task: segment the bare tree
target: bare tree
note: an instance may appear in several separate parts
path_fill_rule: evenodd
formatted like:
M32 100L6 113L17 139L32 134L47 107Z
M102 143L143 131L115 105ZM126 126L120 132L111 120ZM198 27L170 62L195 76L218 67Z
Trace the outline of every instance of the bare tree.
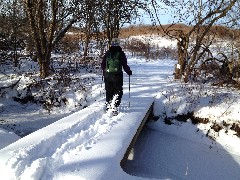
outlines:
M230 13L227 14L227 18L230 20L226 23L226 26L239 30L240 24L240 1L237 1L235 6L231 9ZM237 50L237 58L235 62L235 67L236 79L240 80L239 77L240 79L240 37L239 32L234 31L233 34L233 38L234 40L232 44ZM230 23L230 24L228 23L229 21Z
M81 21L83 25L84 28L83 28L85 35L85 41L84 52L84 56L85 58L88 54L88 48L91 38L96 34L100 34L100 29L101 25L103 22L101 17L103 12L102 10L104 2L100 0L85 0L84 9L85 9L84 13L85 15L83 19Z
M23 41L26 35L27 28L25 23L26 19L25 15L18 0L1 0L0 3L0 9L1 7L0 16L0 24L1 22L0 31L1 35L4 37L5 41L5 51L11 51L11 53L7 53L7 54L11 54L11 59L13 59L13 63L14 67L17 67L18 63L18 56L17 51L19 48L23 48Z
M210 51L209 48L213 42L208 38L211 36L208 36L212 26L218 22L223 21L227 21L226 17L233 8L235 7L237 0L220 0L222 1L214 0L206 1L202 2L202 0L196 1L182 0L180 1L163 1L168 5L175 9L175 19L176 21L165 29L161 26L165 33L169 36L173 38L177 39L178 43L179 61L176 69L175 70L175 78L180 79L184 73L184 81L188 82L190 77L194 71L199 61ZM183 22L187 23L192 28L186 33L180 29L176 29L174 25L177 21L177 23ZM157 15L157 8L156 9L157 4L154 0L152 4ZM191 38L195 39L191 46L189 42ZM157 16L157 21L161 24L161 20Z
M226 1L222 0L219 4L216 4L215 8L208 10L205 16L201 17L201 14L200 16L197 23L193 26L192 30L188 33L188 37L189 37L195 32L197 32L195 43L190 59L188 62L185 72L186 73L184 79L185 82L188 82L190 76L193 71L195 66L202 57L208 50L209 52L209 46L211 45L210 41L205 47L202 46L204 38L208 33L213 25L220 19L225 17L229 11L230 11L237 1L237 0L230 1ZM200 8L204 8L203 7L200 3ZM205 9L208 8L206 3Z
M146 5L146 1L132 0L110 0L105 2L103 5L103 10L104 12L103 16L104 24L104 29L109 42L110 43L112 38L120 36L119 35L119 31L122 26L127 23L130 23L133 19L137 17L139 12L138 10L141 9L145 9L147 4Z
M31 29L31 33L34 41L34 45L36 50L38 62L40 67L40 75L43 79L51 74L49 69L51 54L53 48L64 36L67 31L71 28L73 24L77 22L78 19L82 17L80 12L82 8L81 5L82 1L76 0L72 1L56 0L46 1L48 0L25 0L23 1L28 18Z
M84 57L88 56L87 55L89 42L90 42L90 33L91 35L92 28L94 21L94 16L96 13L95 14L96 6L93 4L97 1L91 0L86 0L85 3L85 13L86 15L84 20L85 22L85 27L84 29L86 38L84 52Z

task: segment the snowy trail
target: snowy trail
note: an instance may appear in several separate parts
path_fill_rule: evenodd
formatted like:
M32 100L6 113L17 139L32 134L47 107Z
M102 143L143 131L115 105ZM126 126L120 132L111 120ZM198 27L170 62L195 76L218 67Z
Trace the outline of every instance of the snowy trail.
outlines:
M110 169L115 167L115 171L119 171L130 180L131 178L120 169L120 162L131 140L131 136L133 137L138 126L141 122L143 109L139 108L143 106L136 106L136 109L132 108L130 115L123 111L117 116L112 117L108 114L103 114L102 107L98 108L94 105L82 111L69 116L55 123L56 133L53 132L38 142L34 142L30 147L24 147L24 142L31 142L36 141L36 136L40 136L45 131L50 132L48 128L52 128L55 126L51 125L36 132L26 137L15 143L20 148L10 146L0 151L4 154L10 152L11 155L6 164L8 169L4 168L9 175L9 168L14 177L19 177L19 179L28 179L29 177L33 177L33 179L63 179L74 178L85 177L85 179L92 179L94 173L97 180L101 175L103 179L107 176L111 177L106 173L112 173ZM89 169L85 169L86 162L91 162L91 158L95 160L91 163L91 169L96 169L95 171L89 174ZM97 159L103 159L101 163L105 165L98 166ZM145 101L144 105L150 104L152 102L151 98L147 101ZM75 166L69 166L69 164L75 164ZM138 121L132 121L132 119L136 119ZM73 120L75 122L68 123ZM108 140L114 138L112 141ZM10 151L12 147L13 152ZM76 118L80 116L82 118ZM79 172L76 174L73 172ZM3 160L1 156L1 161Z
M120 175L119 179L125 178L129 179L133 178L124 172L119 165L124 155L142 120L153 101L153 97L166 82L166 78L172 71L172 61L166 62L162 60L161 67L162 73L158 73L159 63L155 62L148 62L144 68L139 68L142 62L137 59L131 59L130 66L134 73L131 77L131 97L129 100L128 91L128 76L124 73L124 95L122 101L122 107L121 112L118 116L113 117L108 114L104 114L104 100L97 102L82 110L66 117L23 138L0 151L0 172L6 174L7 179L32 179L78 179L81 177L85 179L111 179L113 172ZM131 105L128 107L129 101Z
M27 178L29 174L37 179L41 178L46 179L51 178L52 174L60 167L65 163L68 163L70 155L77 152L79 155L82 149L88 149L91 145L96 143L101 137L104 134L111 130L112 126L121 118L125 115L121 113L117 116L112 118L110 114L104 114L103 108L105 103L100 103L97 107L94 105L90 107L84 112L85 110L78 112L55 123L51 125L24 138L17 143L21 145L22 140L29 142L33 142L31 146L18 148L14 147L13 156L9 158L9 157L5 156L5 159L10 158L7 161L7 166L10 166L10 169L13 169L16 177L20 177L23 179ZM37 136L41 137L41 133L45 135L44 132L52 132L45 137L37 139L43 139L33 143L35 141ZM55 128L55 130L48 131L49 128ZM74 122L69 123L66 121L72 121L74 118ZM0 161L4 161L3 160L2 156Z

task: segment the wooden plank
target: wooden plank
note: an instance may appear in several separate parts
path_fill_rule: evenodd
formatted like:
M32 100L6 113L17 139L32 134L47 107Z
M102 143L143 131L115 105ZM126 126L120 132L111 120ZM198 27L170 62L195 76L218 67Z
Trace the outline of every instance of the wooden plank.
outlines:
M153 103L152 103L143 119L140 125L137 130L137 131L132 140L129 146L128 147L126 152L123 158L120 163L120 164L122 168L125 164L128 158L132 148L133 148L142 129L144 125L145 125L147 121L149 116L152 114L153 110Z

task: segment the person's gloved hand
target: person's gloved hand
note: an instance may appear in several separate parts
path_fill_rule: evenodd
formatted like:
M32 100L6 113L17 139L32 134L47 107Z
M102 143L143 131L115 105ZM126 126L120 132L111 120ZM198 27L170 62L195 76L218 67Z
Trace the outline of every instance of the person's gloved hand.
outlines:
M132 75L132 71L130 70L129 69L128 75L131 76Z

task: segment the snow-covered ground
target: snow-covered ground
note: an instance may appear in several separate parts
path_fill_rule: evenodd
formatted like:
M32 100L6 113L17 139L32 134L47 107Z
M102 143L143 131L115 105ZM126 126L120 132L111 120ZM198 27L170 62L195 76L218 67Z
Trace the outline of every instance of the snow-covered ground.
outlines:
M93 88L94 94L91 99L91 105L84 109L73 113L69 111L65 114L57 110L50 115L45 112L34 107L22 106L17 103L1 101L1 107L8 105L13 108L15 113L9 110L9 115L4 110L4 118L9 118L21 129L25 124L29 128L34 127L28 131L44 128L20 139L4 131L0 131L1 139L1 147L5 147L0 152L0 167L1 179L106 179L139 179L143 178L170 179L240 179L240 139L234 128L234 123L239 125L240 119L240 96L238 91L195 84L184 84L173 80L172 77L175 61L167 59L147 62L143 59L129 58L129 64L132 69L130 99L128 89L128 78L125 73L124 82L124 94L119 116L113 117L109 114L104 113L104 97L101 85L101 77L97 76ZM140 121L153 101L155 120L148 123L135 146L123 171L120 166L120 162L131 140ZM192 112L196 117L203 118L194 121L189 117L176 115L185 115ZM9 139L9 143L19 140L6 147L6 143Z

